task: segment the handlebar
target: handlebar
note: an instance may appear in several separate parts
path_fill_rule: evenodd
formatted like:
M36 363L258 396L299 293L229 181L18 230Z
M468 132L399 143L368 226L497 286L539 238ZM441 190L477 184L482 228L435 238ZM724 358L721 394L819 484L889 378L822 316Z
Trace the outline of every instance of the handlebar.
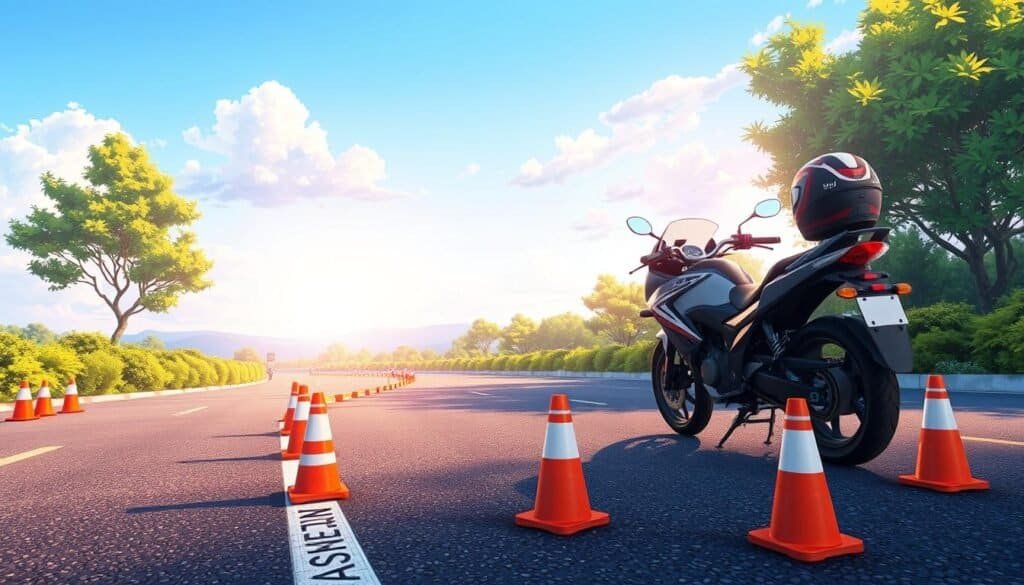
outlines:
M751 248L755 246L766 247L765 244L776 244L781 243L781 238L776 236L758 237L747 234L736 234L719 242L713 250L697 255L687 255L678 248L674 247L668 247L640 257L641 265L629 273L631 274L662 258L674 256L680 259L687 264L715 257L731 249L742 250Z

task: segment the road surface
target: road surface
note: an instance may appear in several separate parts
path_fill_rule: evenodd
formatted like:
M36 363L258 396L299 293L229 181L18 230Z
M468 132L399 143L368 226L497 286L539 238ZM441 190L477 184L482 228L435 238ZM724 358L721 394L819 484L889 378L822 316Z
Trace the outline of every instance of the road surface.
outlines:
M657 413L645 382L423 374L413 386L329 406L341 473L353 495L340 506L381 583L767 583L815 581L889 583L1013 583L1024 579L1024 396L950 394L963 435L974 474L992 482L988 493L944 495L897 485L895 475L913 470L922 393L904 392L902 419L893 445L877 460L858 468L825 467L842 531L863 538L867 554L807 566L747 544L746 531L768 524L779 444L764 446L764 426L740 428L723 451L714 449L732 414L718 411L699 439L671 435ZM0 583L291 583L293 578L276 422L284 407L291 378L283 371L272 382L242 389L87 405L87 413L0 426L0 513ZM513 526L513 515L532 506L550 393L569 393L592 504L611 515L612 525L565 539ZM364 388L368 379L321 376L299 380L331 393Z

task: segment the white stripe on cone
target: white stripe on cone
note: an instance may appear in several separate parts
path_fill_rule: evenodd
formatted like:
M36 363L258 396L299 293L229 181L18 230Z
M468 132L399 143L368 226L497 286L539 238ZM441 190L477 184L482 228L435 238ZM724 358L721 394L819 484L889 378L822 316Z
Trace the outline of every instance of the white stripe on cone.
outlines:
M50 389L48 385L43 385L40 389L37 395L37 398L51 398Z
M800 430L784 429L778 469L786 472L808 474L823 473L822 465L815 441L813 431L807 430Z
M922 428L933 430L958 430L951 404L948 398L925 398L924 405L924 410Z
M294 415L293 420L297 421L301 421L308 420L311 403L308 401L301 401L297 404Z
M334 452L318 454L302 454L299 463L300 466L321 466L336 463L336 457Z
M545 459L576 459L580 458L575 436L573 425L571 422L566 423L548 422L542 456Z
M26 387L21 387L16 397L16 401L31 400L31 392L30 388Z
M66 387L64 395L77 395L78 393L77 388L77 384L75 383L71 383Z
M328 416L323 414L315 414L309 417L304 438L304 442L320 442L332 440L332 435L329 423Z
M289 400L288 407L290 409L294 409L297 405L298 400L297 399L297 395L291 395Z

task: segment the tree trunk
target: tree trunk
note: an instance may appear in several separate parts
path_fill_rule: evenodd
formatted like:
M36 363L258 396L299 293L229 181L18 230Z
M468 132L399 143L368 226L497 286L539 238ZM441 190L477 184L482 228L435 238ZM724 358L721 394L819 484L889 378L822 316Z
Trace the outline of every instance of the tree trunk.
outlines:
M119 344L120 340L124 333L127 327L128 319L128 315L117 315L117 326L110 338L111 343L115 345Z

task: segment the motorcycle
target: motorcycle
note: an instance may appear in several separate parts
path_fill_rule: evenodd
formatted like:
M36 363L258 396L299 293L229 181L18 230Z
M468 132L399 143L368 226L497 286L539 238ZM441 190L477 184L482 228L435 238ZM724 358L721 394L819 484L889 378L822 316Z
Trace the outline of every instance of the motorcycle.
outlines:
M715 404L738 405L738 412L717 447L721 448L739 426L751 423L768 424L767 444L771 444L777 409L784 408L787 398L806 398L819 451L824 462L851 465L867 462L881 453L891 441L899 419L899 390L896 373L910 371L912 359L907 318L899 296L910 292L910 285L890 282L888 274L870 269L869 263L887 251L890 228L878 227L843 231L774 264L759 284L727 256L734 251L769 247L782 241L777 237L759 237L743 232L743 226L752 219L776 216L782 208L777 198L758 202L751 215L738 226L736 233L716 243L717 223L706 219L681 219L669 223L658 237L647 219L631 216L626 224L633 233L657 239L651 253L642 257L638 269L648 268L645 289L648 307L640 316L654 319L662 326L651 360L652 385L659 412L675 432L694 437L707 426ZM823 300L832 293L855 302L860 314L812 317ZM753 418L767 410L764 418Z

